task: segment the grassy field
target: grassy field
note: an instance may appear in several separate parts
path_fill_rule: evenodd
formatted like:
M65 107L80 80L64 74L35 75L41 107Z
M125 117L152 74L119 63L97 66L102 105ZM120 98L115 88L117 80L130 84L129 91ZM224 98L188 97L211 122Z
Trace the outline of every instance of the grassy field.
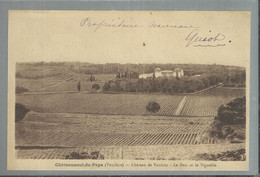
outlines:
M64 68L65 67L57 66L33 66L33 67L29 65L23 65L20 64L16 65L16 76L17 78L34 79L44 78L53 77L61 77L67 73L69 71Z
M102 74L94 75L96 80L92 82L89 80L90 76L89 74L80 74L69 72L63 75L56 75L48 77L30 78L16 78L16 86L27 88L30 92L58 92L73 91L77 91L77 84L80 80L81 84L81 90L84 91L93 91L92 86L95 82L101 86L107 81L115 78L115 74Z
M216 87L216 88L205 91L206 92L199 93L196 95L204 95L213 96L230 97L242 97L246 95L246 89L244 88L225 87Z

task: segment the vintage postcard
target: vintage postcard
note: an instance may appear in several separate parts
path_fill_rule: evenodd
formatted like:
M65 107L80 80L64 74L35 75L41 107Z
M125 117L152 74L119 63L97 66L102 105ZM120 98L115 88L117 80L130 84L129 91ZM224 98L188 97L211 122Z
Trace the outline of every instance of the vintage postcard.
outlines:
M247 171L249 167L249 111L250 33L250 11L100 11L10 10L8 22L8 170L124 170L137 171L141 170L152 171Z

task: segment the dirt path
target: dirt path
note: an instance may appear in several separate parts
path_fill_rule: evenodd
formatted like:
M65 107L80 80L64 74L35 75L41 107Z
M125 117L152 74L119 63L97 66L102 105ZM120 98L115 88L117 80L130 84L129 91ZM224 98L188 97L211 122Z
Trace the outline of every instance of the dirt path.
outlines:
M54 94L65 94L80 93L91 93L88 91L84 91L80 92L76 91L66 91L52 92L45 92L39 91L35 91L33 92L26 92L15 94L18 95L39 95Z
M222 83L215 85L201 90L191 93L192 94L197 94L202 93L209 90L219 87L221 87L225 84L223 83Z
M28 95L43 94L56 94L71 93L77 93L77 91L58 91L54 92L48 91L43 91L49 88L57 87L58 86L67 82L68 82L73 79L73 75L71 74L69 74L67 78L66 76L62 81L55 84L50 85L42 88L27 92L25 92L17 94L18 95ZM82 73L79 77L81 79L83 75ZM83 92L89 93L89 91L85 91Z
M187 96L184 96L184 97L179 104L175 112L175 115L180 115L180 114L182 111L185 104L187 100Z
M70 74L69 76L60 82L56 84L50 85L46 87L35 90L33 91L37 91L46 90L44 89L55 87L67 82L71 79L72 75Z

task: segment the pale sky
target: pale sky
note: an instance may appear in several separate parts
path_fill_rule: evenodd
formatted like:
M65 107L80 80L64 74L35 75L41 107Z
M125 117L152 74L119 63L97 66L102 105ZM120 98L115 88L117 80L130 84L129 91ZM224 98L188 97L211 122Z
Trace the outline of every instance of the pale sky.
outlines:
M245 66L249 63L250 53L250 12L209 12L145 11L80 11L9 11L9 58L18 62L41 61L49 62L54 61L78 61L94 63L176 63L217 64ZM208 41L202 41L194 42L195 38ZM158 27L158 25L164 25L164 27ZM191 41L191 45L187 44ZM204 47L209 45L212 47Z

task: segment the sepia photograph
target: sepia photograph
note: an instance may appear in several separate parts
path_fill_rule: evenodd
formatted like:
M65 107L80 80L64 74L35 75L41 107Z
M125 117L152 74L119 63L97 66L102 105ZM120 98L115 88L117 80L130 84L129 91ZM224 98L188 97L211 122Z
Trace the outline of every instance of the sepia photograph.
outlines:
M125 169L136 170L140 169L159 170L239 170L248 169L249 97L250 45L250 13L245 11L220 11L193 11L187 12L179 11L18 11L9 11L9 44L8 131L8 156L10 169L106 169ZM30 167L24 163L29 162ZM81 166L78 162L84 162Z

